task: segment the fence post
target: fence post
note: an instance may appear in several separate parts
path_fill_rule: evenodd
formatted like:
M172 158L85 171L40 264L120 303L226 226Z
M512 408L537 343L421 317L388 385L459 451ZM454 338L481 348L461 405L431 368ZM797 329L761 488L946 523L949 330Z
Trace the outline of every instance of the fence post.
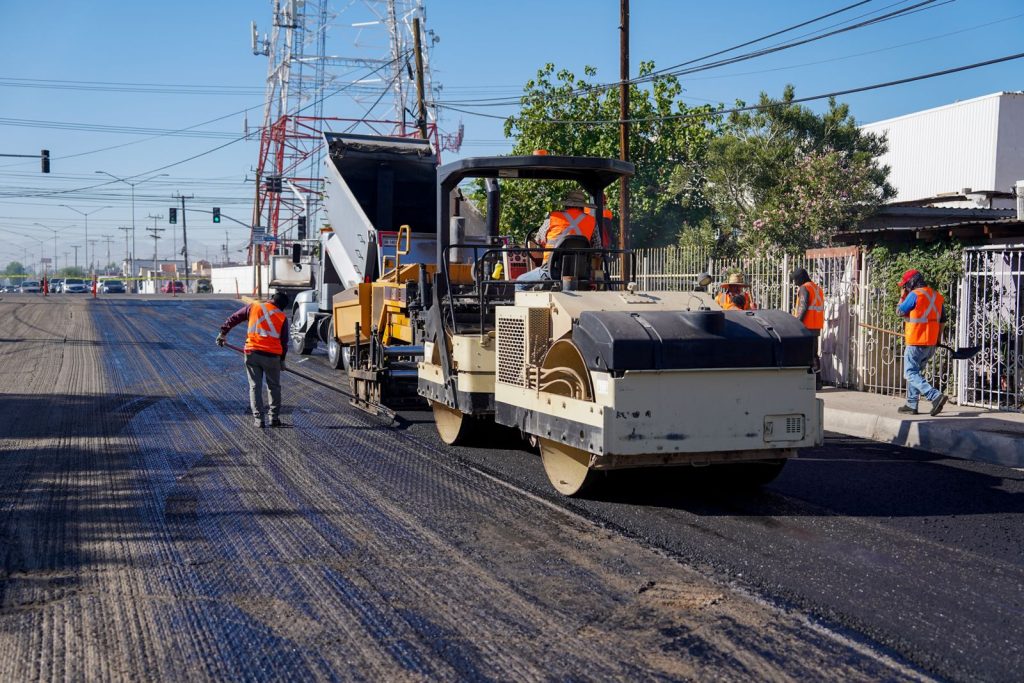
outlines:
M790 273L788 252L784 252L782 262L782 271L780 281L782 290L781 307L784 311L792 311L790 303L791 292L788 282L788 273Z

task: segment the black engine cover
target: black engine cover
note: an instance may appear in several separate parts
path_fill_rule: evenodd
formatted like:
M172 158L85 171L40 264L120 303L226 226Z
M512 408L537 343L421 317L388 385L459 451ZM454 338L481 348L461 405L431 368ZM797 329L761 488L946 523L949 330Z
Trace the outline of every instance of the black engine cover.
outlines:
M572 337L590 369L603 371L810 366L816 345L816 336L792 316L780 310L755 311L589 311L581 313L578 322L574 324Z

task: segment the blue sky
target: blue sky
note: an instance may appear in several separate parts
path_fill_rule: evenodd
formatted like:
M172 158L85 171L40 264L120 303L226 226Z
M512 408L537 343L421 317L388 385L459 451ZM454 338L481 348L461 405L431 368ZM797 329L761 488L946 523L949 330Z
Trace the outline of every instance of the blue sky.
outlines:
M136 248L141 258L153 249L143 230L149 214L166 216L173 192L194 194L196 208L221 207L228 215L248 219L254 190L250 178L257 161L258 141L242 140L186 163L175 163L241 137L247 107L249 127L259 126L267 61L250 53L249 21L268 28L270 1L89 2L0 0L0 154L34 154L47 147L53 156L53 173L41 176L37 159L0 158L0 263L53 254L53 234L36 223L58 231L58 260L84 237L84 217L61 204L89 213L90 239L113 235L112 258L124 255L123 227L131 224L129 188L121 182L69 193L104 181L97 169L125 177L149 171L168 173L136 187ZM1019 52L1024 24L1024 4L1019 0L940 0L917 14L774 54L685 77L685 100L692 104L755 100L761 90L777 96L787 82L795 85L798 96L813 95L935 71ZM618 79L618 0L427 0L427 26L440 38L432 53L433 77L442 86L441 101L514 96L546 61L581 73L585 64L597 67L601 81ZM854 0L724 0L715 4L685 0L631 0L631 65L651 59L660 67L671 66L851 4ZM997 91L1024 89L1024 59L950 76L841 98L860 122L870 122ZM440 123L449 132L466 125L463 151L444 159L507 152L499 120L446 111ZM218 259L225 234L234 257L249 237L245 229L228 223L214 226L207 215L190 215L189 244L194 256ZM903 8L914 1L875 0L834 18L759 45L769 44L864 13ZM333 48L357 55L351 15L340 13ZM225 117L200 129L207 137L152 137L161 130L182 128ZM142 92L166 84L202 86L203 94ZM346 116L351 105L339 96L327 101L325 115ZM133 84L124 91L81 89L84 82ZM109 132L109 127L158 129L152 133ZM159 245L162 257L171 254L170 230ZM511 107L476 109L503 116L515 112ZM107 246L102 241L97 248L103 261Z

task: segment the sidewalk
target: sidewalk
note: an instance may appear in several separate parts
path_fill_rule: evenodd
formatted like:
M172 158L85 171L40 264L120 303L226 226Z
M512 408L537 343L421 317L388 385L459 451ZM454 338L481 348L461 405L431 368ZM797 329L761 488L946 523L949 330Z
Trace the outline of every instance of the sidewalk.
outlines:
M925 412L916 416L900 415L895 411L904 401L900 398L847 390L826 388L817 394L824 400L824 427L826 431L919 449L952 457L1014 467L1024 467L1024 413L997 412L947 403L940 416L932 417ZM928 410L930 404L923 399L919 409Z

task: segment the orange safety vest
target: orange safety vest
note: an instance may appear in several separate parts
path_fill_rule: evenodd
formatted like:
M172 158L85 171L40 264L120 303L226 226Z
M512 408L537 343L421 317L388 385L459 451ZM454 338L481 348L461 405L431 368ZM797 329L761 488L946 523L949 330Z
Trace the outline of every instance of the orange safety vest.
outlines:
M905 319L905 341L908 346L934 346L938 344L941 325L940 321L944 300L942 295L929 287L925 286L912 290L916 297L915 307Z
M271 303L251 303L249 314L247 339L244 348L246 352L259 351L280 355L284 353L280 337L280 332L286 319L286 314Z
M590 240L594 232L596 224L594 217L577 208L569 208L562 211L554 211L550 213L548 229L545 238L545 247L552 248L557 247L561 241L570 236L581 236ZM544 263L549 260L551 252L544 252Z
M602 237L602 248L606 249L610 247L610 241L611 237L610 233L614 223L614 218L613 213L609 208L604 208L602 214L603 218L601 235ZM584 208L584 212L589 215L593 215L593 209L588 207Z
M744 305L741 307L736 306L732 300L732 295L724 290L716 296L716 302L720 305L723 310L756 310L749 292L743 291L742 295L744 298Z
M808 307L802 321L806 328L812 330L821 330L824 325L824 299L822 287L811 281L809 281L800 286L808 290Z

